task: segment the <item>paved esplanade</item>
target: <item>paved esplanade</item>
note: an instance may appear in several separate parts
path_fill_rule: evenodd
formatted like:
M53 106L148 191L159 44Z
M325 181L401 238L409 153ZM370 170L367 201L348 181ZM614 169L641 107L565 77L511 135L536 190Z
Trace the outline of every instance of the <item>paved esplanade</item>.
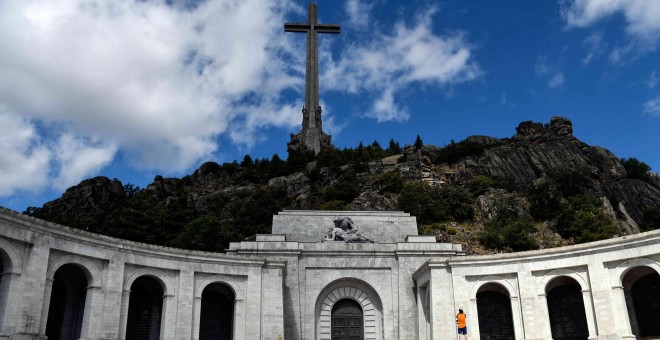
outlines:
M287 23L283 26L286 32L300 32L307 33L306 72L305 99L305 104L303 108L303 121L302 130L303 142L306 147L316 153L320 152L321 146L321 135L322 131L321 120L321 108L319 104L319 87L318 62L317 33L331 33L336 34L340 33L340 26L333 24L319 24L317 21L317 9L315 3L310 3L308 9L308 18L307 23ZM310 119L310 112L314 112L314 118Z

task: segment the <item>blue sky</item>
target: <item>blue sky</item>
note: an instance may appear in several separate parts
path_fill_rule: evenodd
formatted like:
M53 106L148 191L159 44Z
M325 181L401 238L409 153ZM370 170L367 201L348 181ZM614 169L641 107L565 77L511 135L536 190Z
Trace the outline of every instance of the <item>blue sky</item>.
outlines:
M307 1L292 0L122 1L100 2L89 0L4 0L0 6L0 205L20 211L52 200L83 179L101 175L144 187L157 175L180 177L190 173L204 161L229 162L249 153L255 158L285 155L289 133L299 131L303 101L305 35L283 32L283 22L305 22ZM427 144L441 145L473 135L512 137L519 122L529 120L546 123L557 114L573 120L574 135L589 144L605 147L620 157L636 157L660 171L660 51L660 0L554 0L468 1L318 0L319 22L341 24L341 35L320 35L320 86L325 128L338 148L377 141L385 146L391 137L403 144L412 143L418 133Z

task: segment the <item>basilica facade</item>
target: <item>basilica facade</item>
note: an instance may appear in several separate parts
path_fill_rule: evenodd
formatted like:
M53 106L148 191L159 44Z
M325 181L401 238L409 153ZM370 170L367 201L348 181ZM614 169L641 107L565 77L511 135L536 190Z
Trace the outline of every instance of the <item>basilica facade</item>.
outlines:
M232 243L225 254L181 250L116 239L58 225L0 208L0 339L218 339L247 340L258 339L405 340L456 339L455 316L459 308L466 312L469 339L652 339L660 337L660 230L581 245L525 252L469 257L459 244L437 243L434 237L418 235L415 218L403 212L285 211L273 217L272 234L257 236L256 240Z

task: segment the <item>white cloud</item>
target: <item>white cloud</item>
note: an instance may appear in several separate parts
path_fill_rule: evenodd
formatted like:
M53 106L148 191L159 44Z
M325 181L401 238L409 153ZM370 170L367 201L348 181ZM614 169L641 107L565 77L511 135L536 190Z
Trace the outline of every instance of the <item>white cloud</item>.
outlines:
M438 86L445 86L475 79L480 75L479 67L473 59L473 51L461 32L454 32L444 36L436 35L432 30L432 17L435 13L435 9L429 9L422 15L418 16L414 25L410 27L401 22L394 25L393 35L378 35L375 39L350 46L338 61L333 60L330 53L322 51L320 57L327 66L322 82L326 88L351 93L369 92L376 93L371 109L366 115L379 121L400 121L408 119L409 114L403 104L397 101L397 97L403 88L416 83Z
M658 79L655 71L652 71L652 72L649 77L649 79L645 82L647 86L651 89L655 88L656 84L658 83Z
M587 65L595 58L596 58L605 52L605 48L602 37L599 33L592 34L584 40L584 43L589 49L586 56L582 60L583 64Z
M557 73L553 75L553 76L548 82L548 86L552 88L554 88L561 87L564 83L564 75L561 73Z
M368 27L371 20L370 13L374 5L374 3L362 0L347 0L345 4L345 10L348 15L348 23L353 26L359 28L364 28Z
M282 27L288 13L305 14L303 9L290 0L208 0L191 5L186 1L154 0L150 1L40 0L5 0L0 2L0 102L7 131L0 138L2 142L0 195L10 195L18 190L50 187L63 188L96 173L121 153L128 163L140 169L154 169L166 174L180 173L221 151L217 136L226 135L234 143L248 148L264 140L259 130L273 126L291 128L300 125L300 100L291 103L284 95L288 90L303 94L305 65L304 40L293 34L284 34ZM327 62L323 72L323 89L365 95L371 99L367 116L380 121L408 119L409 115L401 94L411 83L444 87L476 78L480 73L472 49L461 32L438 35L432 31L432 9L412 25L396 24L391 35L380 35L368 42L344 45L340 60L334 61L327 45L323 46L320 55ZM368 18L373 3L348 1L346 8L354 20ZM341 129L341 124L333 123L331 110L324 108L329 129Z
M621 62L624 53L636 52L641 53L654 49L660 39L660 1L654 0L560 0L560 12L569 27L588 27L600 20L618 13L622 14L626 24L625 31L634 40L631 47L620 47L613 50L613 55L609 58L614 62Z
M122 148L136 167L164 169L170 172L182 171L217 150L216 135L227 132L228 126L254 131L256 126L240 126L240 122L256 125L255 119L244 119L250 112L240 110L245 96L252 96L251 107L272 108L282 90L300 83L299 76L290 76L283 59L292 48L282 33L283 14L289 5L286 1L264 3L258 0L207 0L194 9L166 5L164 1L122 1L100 2L89 0L7 0L0 3L0 78L0 102L13 110L38 121L64 124L83 145L98 139L102 145ZM290 126L287 112L278 112L258 121L259 126ZM99 145L86 145L95 150Z
M507 104L508 101L507 96L505 92L504 91L501 95L500 104L504 105Z
M42 144L35 128L30 121L24 119L10 112L0 105L0 151L0 196L9 196L19 190L32 191L37 191L43 188L48 182L47 171L51 154L47 148Z
M647 101L643 106L644 113L645 113L652 116L660 116L660 96L656 96L656 97Z
M540 56L537 60L534 66L534 71L538 78L547 80L547 83L550 88L556 88L560 87L564 84L565 78L562 72L559 71L558 68L548 65L548 58L545 56ZM550 73L553 76L549 77Z
M104 145L101 143L86 140L70 133L65 133L60 135L53 149L53 158L58 167L57 171L57 175L53 181L53 187L62 190L79 183L83 179L95 173L111 162L117 150L116 145Z

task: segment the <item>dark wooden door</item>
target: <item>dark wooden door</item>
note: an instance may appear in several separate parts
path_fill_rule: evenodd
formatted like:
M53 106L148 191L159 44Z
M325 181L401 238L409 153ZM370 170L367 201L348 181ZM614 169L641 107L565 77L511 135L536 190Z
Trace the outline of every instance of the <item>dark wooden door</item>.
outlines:
M339 301L333 306L332 315L332 329L331 334L332 340L364 340L363 321L363 313L359 304L353 300L349 299L344 299Z

